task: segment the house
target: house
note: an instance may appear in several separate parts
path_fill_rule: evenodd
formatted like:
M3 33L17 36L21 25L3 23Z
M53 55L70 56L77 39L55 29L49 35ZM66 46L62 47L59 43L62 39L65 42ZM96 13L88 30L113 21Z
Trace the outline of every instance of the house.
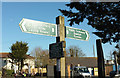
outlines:
M83 66L87 67L91 74L95 76L98 76L98 66L97 57L65 57L65 61L66 75L70 74L70 70L71 72L75 65L76 66ZM106 61L105 64L105 75L109 75L110 71L114 70L113 69L113 65L112 67L113 64L113 61ZM54 61L53 64L49 64L47 71L48 69L48 76L51 76L52 74L52 76L56 74L55 72L50 72L53 70L57 70L53 67L52 66L52 65L56 65Z
M14 71L15 73L18 69L18 65L10 63L13 62L11 61L13 60L8 57L9 53L7 53L3 52L5 53L0 53L0 62L1 60L0 65L0 69L4 68L5 69L11 70L13 66ZM24 60L24 64L25 64L22 69L24 70L22 71L29 72L29 74L31 70L35 68L35 62L34 57L30 56L31 55L26 55L26 59ZM30 70L29 71L29 69L30 69Z
M65 72L66 76L70 75L71 71L73 70L75 66L83 66L87 67L91 74L97 76L98 74L97 60L97 57L65 57L65 65L66 71ZM56 68L56 65L54 61L52 64L48 64L47 69L47 76L55 76L56 74L56 70L55 72ZM54 71L54 72L51 71L55 70Z
M113 65L114 64L114 60L105 60L105 64Z
M97 57L66 57L66 66L70 65L70 68L73 68L75 66L83 66L87 67L92 75L96 75L97 77L98 73L97 61Z
M71 65L72 64L74 66L80 64L81 66L85 66L89 68L90 67L97 67L97 57L66 57L66 64Z

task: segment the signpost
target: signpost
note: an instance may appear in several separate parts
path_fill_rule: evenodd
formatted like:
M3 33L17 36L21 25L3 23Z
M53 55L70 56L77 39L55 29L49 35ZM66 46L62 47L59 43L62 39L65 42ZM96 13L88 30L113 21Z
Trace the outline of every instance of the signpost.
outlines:
M66 38L69 38L74 39L87 41L89 38L89 33L87 31L80 29L70 27L66 26Z
M64 21L64 17L60 16L56 17L56 23L58 27L57 34L58 34L56 38L56 43L63 41L65 41L65 30ZM65 47L63 47L64 55L64 57L58 58L57 59L57 78L65 78L65 72L66 74L65 67L65 58L66 54Z
M60 75L63 78L65 78L65 72L66 74L65 67L65 59L66 53L65 49L66 45L65 41L65 37L68 38L82 40L87 41L89 38L89 33L87 31L79 29L66 26L65 28L64 23L64 17L60 16L59 15L56 19L56 24L46 23L47 22L36 21L28 19L23 18L21 22L19 24L20 27L23 32L37 34L43 35L52 36L56 37L56 43L50 44L49 48L50 56L51 60L53 58L57 58L57 69L58 77L56 78L60 78Z
M23 32L37 34L51 36L55 36L56 38L57 34L57 26L58 25L49 23L38 21L36 21L28 19L23 18L21 22L19 24L20 27Z

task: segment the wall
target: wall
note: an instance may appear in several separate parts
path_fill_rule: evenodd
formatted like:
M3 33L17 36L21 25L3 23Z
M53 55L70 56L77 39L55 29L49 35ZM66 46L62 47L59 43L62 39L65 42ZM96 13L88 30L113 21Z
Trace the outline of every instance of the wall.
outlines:
M6 69L11 70L11 68L12 64L8 61L13 61L9 58L2 58L2 67Z
M52 66L48 65L47 68L47 76L52 76L53 78L54 74L54 66L50 65Z
M30 66L31 69L35 68L35 63L34 59L25 59L24 61L24 65L25 64L31 65ZM28 69L28 66L26 65L22 68L24 69Z
M113 66L111 65L107 66L105 66L105 75L109 75L110 72L113 71Z

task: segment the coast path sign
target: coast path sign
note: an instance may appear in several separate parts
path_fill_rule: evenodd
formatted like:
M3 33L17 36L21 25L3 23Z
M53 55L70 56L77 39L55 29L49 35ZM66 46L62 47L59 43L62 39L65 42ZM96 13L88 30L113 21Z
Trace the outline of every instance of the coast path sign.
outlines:
M23 18L21 22L19 24L20 27L23 32L37 34L51 36L55 36L56 38L57 34L57 26L58 25L49 23L38 21L36 21L28 19Z
M89 33L87 31L80 29L70 27L66 26L66 38L74 39L87 41L89 38Z
M23 32L37 34L51 36L57 37L57 26L58 25L49 23L38 21L32 20L23 18L21 22L19 24L20 27ZM89 33L87 31L80 29L70 27L66 26L65 28L66 28L65 32L66 34L66 38L74 39L87 41L89 38Z

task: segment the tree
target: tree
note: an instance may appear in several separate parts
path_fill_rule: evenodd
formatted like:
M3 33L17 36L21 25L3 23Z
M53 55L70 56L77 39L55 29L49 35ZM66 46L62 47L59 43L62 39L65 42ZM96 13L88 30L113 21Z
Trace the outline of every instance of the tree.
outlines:
M96 32L92 32L96 35L101 38L103 43L111 42L109 43L111 44L113 42L118 42L120 39L120 19L119 21L120 15L119 16L120 12L120 5L119 7L120 3L118 2L72 2L68 4L65 5L71 9L67 10L63 10L59 9L63 15L67 17L68 18L69 18L70 23L71 27L74 23L79 25L79 23L83 22L85 18L88 20L88 25L90 25L98 31Z
M114 47L118 50L116 51L118 59L117 59L119 66L120 64L120 46L118 44Z
M117 52L120 52L120 46L118 44L114 47L117 49Z
M113 53L111 50L107 55L107 56L109 60L113 60L113 55L112 57Z
M39 72L39 68L42 67L44 67L49 64L54 64L55 63L55 59L49 59L49 52L50 51L46 50L41 49L43 48L37 47L31 52L31 55L35 57L35 64L38 69L38 73Z
M67 56L74 57L84 57L85 55L79 47L75 46L69 46L69 47L67 51Z
M31 53L31 55L35 57L35 64L37 68L38 66L38 68L42 66L41 63L40 56L40 52L43 50L39 47L35 48Z
M21 65L21 71L24 64L23 62L26 58L26 56L25 56L28 50L28 45L27 47L28 43L22 42L23 41L19 42L17 40L15 44L12 44L12 46L10 48L11 51L9 56L13 61L14 63L18 63L18 68L19 70L19 65Z
M43 50L40 54L42 66L45 66L49 64L49 51L47 50Z
M43 50L39 47L35 48L31 53L31 55L35 57L35 61L36 67L41 68L39 67L47 66L45 65L49 64L50 59L49 58L49 54L48 50Z

